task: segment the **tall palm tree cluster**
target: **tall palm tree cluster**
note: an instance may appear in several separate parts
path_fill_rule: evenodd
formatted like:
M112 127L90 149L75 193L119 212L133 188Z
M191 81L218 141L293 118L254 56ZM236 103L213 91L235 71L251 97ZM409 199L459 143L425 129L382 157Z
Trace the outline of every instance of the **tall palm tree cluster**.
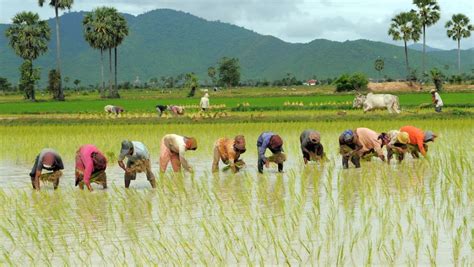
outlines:
M407 44L410 40L415 42L419 41L421 34L423 39L423 49L422 72L423 78L427 75L426 68L426 29L439 21L440 17L440 7L437 2L437 0L413 0L413 3L418 9L413 9L407 12L401 12L393 17L387 34L395 41L403 41L405 50L405 60L407 75L409 77L411 70L409 65ZM474 28L470 23L468 17L462 14L454 14L451 20L446 23L447 35L458 43L458 71L461 72L460 55L460 39L469 37Z
M119 98L117 83L117 65L118 61L117 48L123 41L128 34L128 27L125 19L115 8L107 7L102 7L94 10L86 15L83 20L84 32L84 38L92 48L100 50L101 60L101 97ZM20 66L20 88L25 94L25 98L35 102L35 95L34 90L36 82L39 78L39 69L33 68L33 61L48 50L48 43L50 39L50 28L46 21L41 21L37 13L27 12L19 12L12 20L12 25L4 32L9 40L9 44L18 56L24 59L24 63ZM64 92L61 83L61 54L59 10L71 9L74 0L49 0L49 6L53 7L55 11L56 35L56 63L55 76L58 80L54 83L58 90L52 90L54 99L60 101L65 101ZM103 55L104 51L108 51L109 57L109 84L108 95L105 89ZM38 0L38 4L43 7L45 0ZM113 61L115 70L112 75L112 63ZM112 60L112 49L114 53L114 57Z
M108 98L120 98L117 86L117 48L128 34L128 27L125 18L117 12L116 8L106 7L102 7L94 10L86 15L83 20L84 32L84 38L92 48L100 50L101 58L101 97L106 97L104 74L104 70L103 55L104 51L108 50L109 56L109 89ZM112 75L112 48L114 51L114 74ZM114 77L114 82L112 85L112 76Z

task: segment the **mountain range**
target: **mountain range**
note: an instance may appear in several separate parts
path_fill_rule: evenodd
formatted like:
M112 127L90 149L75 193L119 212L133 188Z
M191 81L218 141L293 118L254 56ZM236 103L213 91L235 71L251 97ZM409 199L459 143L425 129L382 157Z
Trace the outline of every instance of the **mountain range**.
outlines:
M317 39L307 43L289 43L272 36L259 34L245 28L217 21L209 21L184 12L167 9L158 9L136 16L124 14L129 26L129 35L118 49L119 82L133 81L138 77L142 81L165 76L175 76L182 73L195 72L201 80L210 80L207 76L207 68L215 65L221 57L236 57L240 60L242 80L255 79L273 80L285 77L287 73L292 73L299 79L335 77L343 73L362 72L371 77L379 77L374 68L374 59L383 58L386 66L381 74L394 78L405 77L404 52L403 47L376 41L362 40L339 42L322 39ZM63 77L68 76L72 80L79 79L83 85L100 83L100 53L89 46L83 38L82 19L86 12L69 12L61 15L61 29ZM12 83L17 83L19 76L19 67L22 61L9 46L4 33L9 24L0 24L0 76L8 78ZM427 55L428 68L436 67L449 74L457 71L457 51L429 48ZM41 67L42 80L41 84L45 85L48 70L55 67L55 42L54 19L48 19L52 34L48 52L34 62L35 66ZM420 69L422 58L419 45L413 45L409 51L410 67ZM468 49L461 52L463 70L470 72L474 67L474 50Z

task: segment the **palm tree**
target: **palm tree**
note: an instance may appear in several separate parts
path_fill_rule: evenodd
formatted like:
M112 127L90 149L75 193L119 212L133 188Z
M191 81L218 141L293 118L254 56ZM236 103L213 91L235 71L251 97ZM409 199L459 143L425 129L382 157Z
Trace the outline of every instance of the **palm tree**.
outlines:
M57 71L61 76L61 70L60 49L60 40L59 17L58 15L59 9L63 10L67 9L69 10L73 4L73 0L50 0L49 5L54 8L55 12L56 32L56 49ZM59 93L56 99L56 100L63 101L65 100L64 93L61 84L61 82L59 82ZM38 0L39 6L43 6L45 1L46 0Z
M415 41L415 42L419 40L421 32L420 22L415 12L401 12L394 17L390 26L388 33L388 35L392 36L392 39L396 41L403 40L404 44L407 76L409 75L410 71L409 65L408 56L407 42L411 40Z
M9 44L17 55L24 59L21 69L21 84L25 91L26 98L35 101L34 86L39 75L34 71L32 61L34 60L46 52L48 48L47 45L50 38L50 29L48 25L45 21L41 21L38 14L30 12L20 12L12 20L13 23L5 32L7 38L9 38Z
M423 50L422 73L423 77L425 74L425 69L426 37L426 28L435 24L440 18L440 7L436 0L413 0L413 4L417 6L418 10L416 11L422 27L423 41Z
M118 92L117 79L117 48L128 34L128 29L127 22L124 17L120 14L114 9L113 13L111 14L113 23L112 27L113 37L114 59L114 89L109 91L109 98L121 98Z
M474 26L470 22L469 18L463 14L454 14L451 20L446 23L445 28L447 28L447 35L454 40L457 41L458 47L458 70L461 74L460 51L460 41L462 38L466 38L470 37L471 33L474 29Z
M111 46L112 41L112 37L110 27L110 23L108 22L109 8L105 7L100 7L90 12L85 15L83 21L84 33L84 37L91 47L100 50L101 64L101 89L100 93L102 98L106 97L105 87L104 72L104 61L103 52Z

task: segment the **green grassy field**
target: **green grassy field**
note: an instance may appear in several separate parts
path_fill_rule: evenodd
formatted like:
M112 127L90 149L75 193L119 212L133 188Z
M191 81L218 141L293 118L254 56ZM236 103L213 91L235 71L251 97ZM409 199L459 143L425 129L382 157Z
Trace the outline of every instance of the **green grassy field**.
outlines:
M90 113L103 112L103 106L110 104L123 106L127 112L154 112L156 104L171 104L188 106L188 110L197 109L202 92L192 99L176 94L164 94L157 91L128 93L123 93L123 99L99 99L98 95L76 96L65 102L42 101L34 103L24 101L12 96L0 98L0 114L31 114L66 113ZM309 91L293 92L287 92L287 96L277 95L272 95L270 90L269 95L257 95L244 90L239 93L210 93L211 105L216 106L221 110L228 110L235 109L239 104L246 103L250 105L247 109L252 110L271 110L294 109L304 109L299 106L285 106L284 103L303 103L305 109L351 109L354 96L350 94L320 94ZM442 93L442 97L446 107L474 107L474 98L472 93L468 92ZM431 96L427 93L404 93L399 95L401 108L411 108L431 102Z

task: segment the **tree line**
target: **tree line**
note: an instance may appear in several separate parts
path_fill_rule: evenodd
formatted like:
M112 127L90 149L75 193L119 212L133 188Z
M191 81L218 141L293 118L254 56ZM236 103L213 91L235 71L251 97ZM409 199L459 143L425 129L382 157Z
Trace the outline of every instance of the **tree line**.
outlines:
M101 80L100 93L101 97L119 98L117 82L118 47L123 41L128 34L128 26L125 19L115 8L109 7L100 7L86 14L83 20L84 33L84 37L87 42L92 48L100 50L101 71ZM24 92L25 98L32 101L36 101L35 92L35 87L37 82L40 78L40 69L33 66L33 61L48 51L48 45L51 35L51 30L46 21L40 19L37 13L24 11L17 14L12 18L12 25L6 29L5 34L9 40L9 44L16 54L24 60L20 67L20 76L19 87L20 91ZM56 68L49 71L48 76L48 88L55 100L61 101L65 101L64 89L62 84L61 61L60 50L61 52L59 10L71 9L74 0L50 0L49 5L55 10L56 38ZM104 66L104 53L108 52L109 58L109 67L108 94L105 89ZM45 0L39 0L38 3L41 7L45 4ZM77 78L74 82L77 87L80 82ZM114 66L114 72L112 66L112 61ZM112 59L112 49L114 55Z
M407 43L410 41L418 42L422 36L423 40L422 77L424 78L427 74L425 67L426 65L426 29L438 22L441 16L439 3L435 0L413 0L413 4L416 8L406 12L401 12L393 17L387 34L395 41L403 41L404 45L405 57L406 73L408 77L412 71L409 66L408 51ZM471 33L474 29L474 27L466 15L460 13L452 15L451 19L445 24L446 32L447 36L457 42L458 58L458 67L459 75L461 72L460 44L461 39L470 37Z

